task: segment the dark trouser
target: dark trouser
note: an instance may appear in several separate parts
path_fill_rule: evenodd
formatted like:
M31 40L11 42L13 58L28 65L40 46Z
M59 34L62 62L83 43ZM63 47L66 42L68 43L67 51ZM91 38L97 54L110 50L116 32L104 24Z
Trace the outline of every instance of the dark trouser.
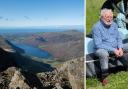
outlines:
M98 56L100 61L101 69L101 73L102 79L106 78L108 74L108 63L110 54L112 54L112 52L108 52L107 50L103 49L99 49L97 50L96 51L96 56ZM128 56L124 54L122 57L118 58L115 59L118 60L127 68L128 68ZM123 48L125 52L128 52L128 43L123 45L125 46ZM114 56L114 53L113 54Z

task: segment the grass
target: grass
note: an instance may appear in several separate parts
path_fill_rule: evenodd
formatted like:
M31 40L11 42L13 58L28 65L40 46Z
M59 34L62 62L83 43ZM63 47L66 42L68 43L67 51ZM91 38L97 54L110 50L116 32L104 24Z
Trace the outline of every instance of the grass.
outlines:
M91 31L93 24L97 22L99 19L99 17L100 9L102 5L105 0L86 0L86 34L89 34Z
M44 63L51 65L52 67L56 67L61 66L59 65L65 62L61 61L58 61L54 59L48 59L42 58L31 56L32 60Z
M37 47L41 49L46 48L46 45L40 45Z
M109 82L106 86L102 86L100 82L95 78L87 78L86 81L86 89L128 89L128 84L127 86L128 82L128 72L127 72L121 71L123 72L119 72L115 74L111 74L106 78L110 81Z

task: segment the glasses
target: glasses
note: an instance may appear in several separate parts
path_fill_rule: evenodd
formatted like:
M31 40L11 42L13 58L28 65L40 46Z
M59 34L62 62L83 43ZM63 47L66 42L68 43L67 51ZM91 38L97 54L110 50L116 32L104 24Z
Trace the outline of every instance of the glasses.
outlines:
M113 15L105 15L104 18L109 19L113 19Z

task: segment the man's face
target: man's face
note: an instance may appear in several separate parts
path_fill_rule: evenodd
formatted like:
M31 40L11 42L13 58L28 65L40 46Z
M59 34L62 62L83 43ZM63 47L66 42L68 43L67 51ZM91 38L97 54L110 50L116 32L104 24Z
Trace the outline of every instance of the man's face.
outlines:
M106 25L111 25L113 21L113 13L111 12L105 12L102 18L102 19Z

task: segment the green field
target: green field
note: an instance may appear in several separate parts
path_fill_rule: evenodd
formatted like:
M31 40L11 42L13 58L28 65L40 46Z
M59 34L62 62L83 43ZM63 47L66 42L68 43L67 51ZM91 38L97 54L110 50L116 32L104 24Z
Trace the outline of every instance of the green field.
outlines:
M100 9L102 5L105 0L86 0L86 34L89 34L92 28L93 24L97 22L99 18Z
M106 86L102 86L100 82L95 78L88 78L86 81L86 89L128 89L128 84L127 86L128 82L128 72L125 72L124 71L114 74L109 75L107 78L109 81L109 82Z

